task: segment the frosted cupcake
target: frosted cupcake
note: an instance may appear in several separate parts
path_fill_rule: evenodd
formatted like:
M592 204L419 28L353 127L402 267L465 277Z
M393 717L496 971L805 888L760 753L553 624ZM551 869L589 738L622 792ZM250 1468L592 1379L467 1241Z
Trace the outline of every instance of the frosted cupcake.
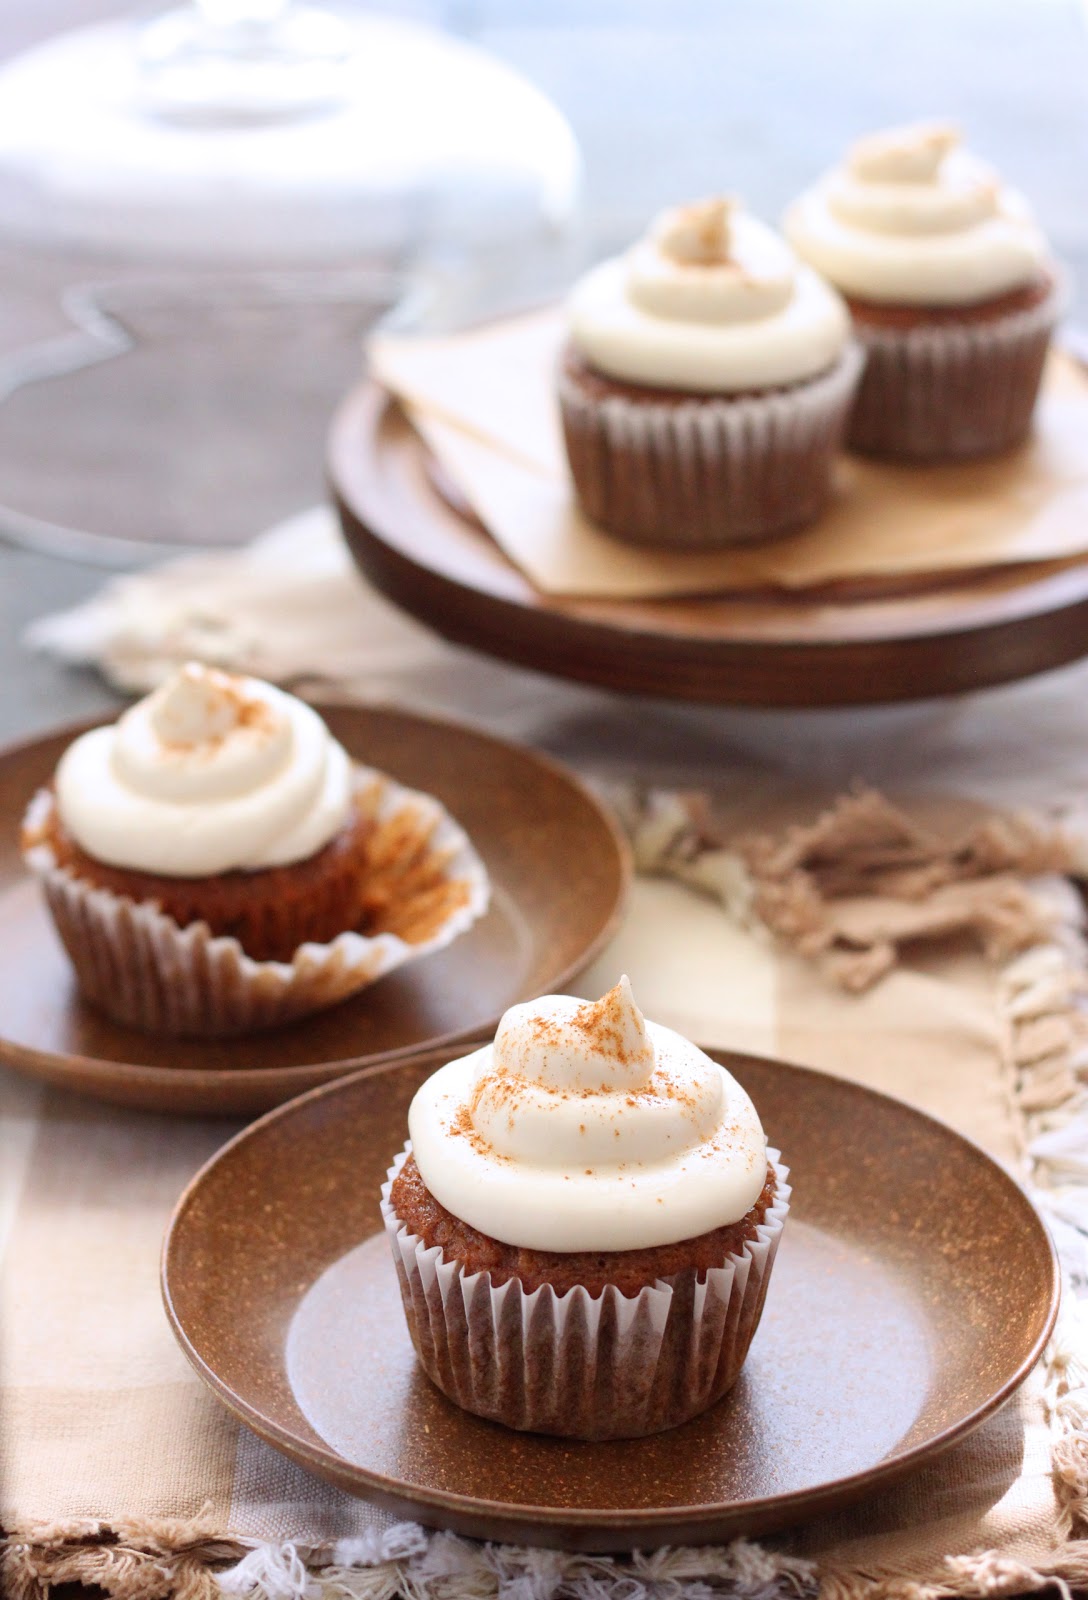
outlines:
M797 262L785 241L730 200L713 199L662 213L647 236L623 256L603 262L577 284L568 299L569 338L559 372L559 399L566 446L577 496L588 517L618 538L638 544L706 548L779 536L814 520L829 497L832 464L862 365L842 300L814 271Z
M507 1010L492 1045L450 1063L421 1085L409 1111L410 1144L394 1165L381 1202L411 1334L420 1362L434 1383L463 1408L517 1429L591 1439L639 1436L676 1426L708 1408L734 1384L756 1330L789 1201L788 1174L768 1146L755 1109L736 1079L675 1032L644 1020L626 978L596 1004L554 995Z
M486 873L465 835L436 802L352 761L312 707L260 680L234 676L193 663L108 726L83 734L64 753L52 783L34 797L23 826L23 856L42 883L49 906L85 996L118 1020L157 1032L222 1035L283 1022L343 1000L403 962L447 944L483 911L488 899Z
M1050 337L1062 306L1061 277L1024 199L961 146L958 130L943 124L922 124L870 136L854 146L844 162L798 199L786 215L784 229L796 252L837 286L846 297L868 359L847 437L853 449L880 456L928 461L991 455L1016 446L1029 430Z

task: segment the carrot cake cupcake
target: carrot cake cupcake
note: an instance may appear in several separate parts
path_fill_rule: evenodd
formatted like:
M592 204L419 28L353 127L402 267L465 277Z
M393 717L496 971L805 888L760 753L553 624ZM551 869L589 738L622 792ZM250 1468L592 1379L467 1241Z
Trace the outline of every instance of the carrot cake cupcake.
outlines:
M1062 277L1022 195L1002 184L995 172L961 147L959 131L944 123L926 123L872 135L856 143L843 162L799 198L785 215L784 230L796 252L844 293L868 359L847 437L852 448L878 456L928 461L990 455L1016 446L1029 430L1050 337L1062 307Z
M353 762L312 707L266 683L191 663L113 724L82 735L64 753L51 784L34 797L23 826L23 856L42 881L49 906L85 995L120 1021L170 1033L225 1034L288 1020L345 998L402 962L447 943L480 914L487 902L486 874L468 840L437 803Z
M735 1382L757 1327L789 1201L788 1173L766 1140L752 1101L732 1076L679 1034L644 1019L625 977L597 1003L554 995L507 1010L492 1045L442 1067L419 1088L409 1112L410 1143L391 1170L381 1201L413 1344L430 1379L463 1408L515 1428L587 1439L639 1436L676 1426L711 1406Z
M799 263L784 240L729 199L717 198L666 211L627 254L601 263L576 285L568 300L569 339L560 362L559 399L567 452L577 497L590 519L621 540L664 547L708 548L781 535L815 520L828 497L833 462L862 365L842 299L812 269Z

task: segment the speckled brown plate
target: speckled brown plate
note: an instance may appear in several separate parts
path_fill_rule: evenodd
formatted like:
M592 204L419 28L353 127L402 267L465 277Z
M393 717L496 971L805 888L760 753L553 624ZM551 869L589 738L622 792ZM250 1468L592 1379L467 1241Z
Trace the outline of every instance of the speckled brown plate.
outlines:
M351 753L409 785L436 795L465 828L488 866L493 900L488 914L447 949L407 965L342 1005L291 1026L223 1042L174 1040L119 1026L81 999L37 886L25 871L18 850L18 828L29 797L52 773L61 752L82 727L69 728L0 753L0 1061L31 1075L119 1104L167 1112L240 1114L262 1111L331 1078L492 1028L508 1004L563 987L606 943L622 911L630 873L628 851L609 815L573 775L535 753L464 727L389 709L321 707L329 724Z
M979 1425L1015 1391L1043 1350L1058 1306L1057 1264L1045 1229L1021 1189L978 1147L901 1102L820 1073L753 1057L718 1055L746 1085L792 1171L793 1203L759 1331L738 1386L716 1408L682 1428L641 1441L587 1445L512 1432L459 1411L416 1368L376 1200L387 1166L405 1137L407 1107L419 1083L452 1054L446 1050L398 1067L373 1070L313 1092L262 1119L226 1146L193 1180L176 1209L163 1249L163 1295L176 1336L200 1376L239 1418L277 1449L341 1487L409 1518L483 1537L599 1551L718 1540L784 1526L844 1504L915 1469Z

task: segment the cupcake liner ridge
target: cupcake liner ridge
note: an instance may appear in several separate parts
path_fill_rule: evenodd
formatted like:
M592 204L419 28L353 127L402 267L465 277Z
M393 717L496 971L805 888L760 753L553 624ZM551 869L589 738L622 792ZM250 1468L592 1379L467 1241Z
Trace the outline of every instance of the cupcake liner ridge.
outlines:
M590 519L615 538L630 543L680 549L709 549L781 536L815 520L830 496L833 460L841 442L864 361L861 345L852 340L829 371L792 387L743 396L692 396L690 400L653 402L616 393L601 397L586 392L572 372L560 367L558 389L566 449L577 498Z

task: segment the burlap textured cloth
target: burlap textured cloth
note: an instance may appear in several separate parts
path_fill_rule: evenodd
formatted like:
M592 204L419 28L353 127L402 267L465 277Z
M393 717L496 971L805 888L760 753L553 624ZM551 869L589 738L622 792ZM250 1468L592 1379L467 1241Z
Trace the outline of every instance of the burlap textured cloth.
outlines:
M678 792L675 764L661 792L614 787L641 864L630 914L613 947L579 983L591 995L626 968L647 1013L704 1042L784 1055L900 1095L966 1132L1029 1183L1057 1238L1070 1290L1054 1344L1018 1397L968 1440L903 1484L841 1514L760 1542L611 1559L474 1544L400 1523L310 1478L235 1424L192 1374L171 1338L158 1300L157 1259L165 1220L186 1179L232 1130L225 1124L123 1113L0 1075L4 1112L0 1183L3 1320L0 1516L7 1531L0 1590L26 1600L71 1577L98 1584L121 1600L211 1600L222 1593L282 1600L511 1598L515 1600L661 1600L682 1595L820 1590L832 1600L996 1594L1088 1582L1088 1323L1075 1294L1087 1279L1084 1229L1088 1222L1088 1016L1079 901L1067 878L1084 860L1082 828L1011 804L1008 790L982 804L942 796L931 754L950 736L940 724L909 753L928 766L933 793L898 807L868 788L834 798L830 759L783 782L784 761L701 757L720 777L713 800ZM584 695L574 727L574 691L556 691L550 712L573 754L632 726L607 698ZM523 677L496 669L492 692L510 726ZM411 667L408 628L399 673L407 690L420 689L426 670ZM676 714L692 753L701 728ZM870 774L888 778L888 746ZM448 673L461 672L464 658L448 652Z

